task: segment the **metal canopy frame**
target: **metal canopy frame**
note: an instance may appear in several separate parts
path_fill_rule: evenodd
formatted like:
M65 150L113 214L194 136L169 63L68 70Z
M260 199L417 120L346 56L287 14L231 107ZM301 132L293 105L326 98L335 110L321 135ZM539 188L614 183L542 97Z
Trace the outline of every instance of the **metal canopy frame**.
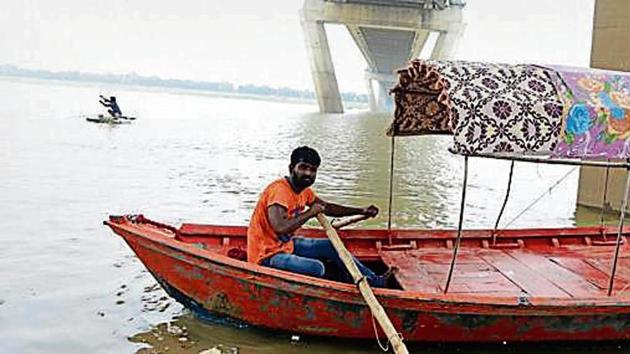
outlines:
M496 235L499 223L510 195L514 166L515 162L522 162L576 166L588 166L593 167L606 168L605 185L602 208L606 206L607 199L606 195L608 187L609 171L612 168L619 168L627 170L626 182L626 186L619 217L619 223L613 261L609 281L607 295L612 296L613 285L619 259L619 253L622 240L622 235L626 209L628 205L629 192L630 188L630 158L623 162L612 162L609 160L571 160L563 159L545 158L534 156L512 156L505 154L461 154L449 149L450 152L456 154L464 156L464 173L459 217L457 234L451 262L444 290L445 295L448 292L456 262L457 256L461 243L468 174L468 163L469 157L490 158L511 161L510 171L508 180L508 184L504 201L492 232L493 244L496 244ZM393 189L395 145L395 135L392 133L391 140L389 195L388 222L388 231L391 231L392 219ZM391 232L389 232L389 244L392 245ZM600 220L603 228L603 211Z

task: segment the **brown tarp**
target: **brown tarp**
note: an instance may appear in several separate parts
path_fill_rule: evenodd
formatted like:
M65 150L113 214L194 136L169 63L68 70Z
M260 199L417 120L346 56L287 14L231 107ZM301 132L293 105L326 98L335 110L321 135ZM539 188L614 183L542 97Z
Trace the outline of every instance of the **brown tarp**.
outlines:
M400 136L434 134L452 134L451 121L452 107L448 97L447 84L434 66L415 59L407 68L398 70L399 82L391 91L394 95L395 107L394 121L386 134L393 136Z

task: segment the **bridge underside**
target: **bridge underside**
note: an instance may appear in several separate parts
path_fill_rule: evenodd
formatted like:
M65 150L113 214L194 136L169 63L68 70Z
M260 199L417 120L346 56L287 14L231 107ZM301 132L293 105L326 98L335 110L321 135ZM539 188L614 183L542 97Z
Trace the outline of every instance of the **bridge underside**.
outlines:
M332 23L345 25L367 62L365 78L369 93L371 110L390 110L391 104L388 92L395 82L394 71L403 66L410 60L418 57L427 43L432 32L436 38L434 47L427 51L427 57L436 58L448 58L453 53L454 45L462 30L461 17L462 3L448 5L448 0L328 0L305 0L302 16L302 20L318 102L322 113L343 113L343 108L326 35L323 23Z
M395 84L396 79L393 74L395 70L401 67L410 60L417 57L428 36L428 31L419 30L390 29L349 25L347 27L352 37L360 49L368 65L365 74L368 91L370 107L371 111L384 110L389 110L391 103L388 93L389 88Z

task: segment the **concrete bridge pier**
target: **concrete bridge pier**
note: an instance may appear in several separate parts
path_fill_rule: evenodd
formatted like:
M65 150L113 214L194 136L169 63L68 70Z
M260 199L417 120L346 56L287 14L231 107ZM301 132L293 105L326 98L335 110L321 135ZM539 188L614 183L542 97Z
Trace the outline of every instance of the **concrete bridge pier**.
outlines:
M320 112L325 113L343 113L343 107L331 55L327 37L323 22L319 21L306 21L302 18L302 25L305 36L306 45L308 56L310 57L311 71Z
M409 60L418 58L428 44L428 39L437 37L434 46L428 47L424 50L425 58L447 59L451 56L463 29L462 16L462 9L465 5L464 0L304 0L301 17L317 99L322 113L343 113L343 107L324 27L325 23L341 24L345 26L367 62L366 81L369 97L370 110L390 111L393 105L388 92L395 82L394 71L406 65Z
M443 60L452 59L457 42L461 36L463 31L463 26L457 26L451 25L449 31L437 32L438 36L435 46L432 51L430 55L430 59L441 59Z
M365 71L365 77L368 84L368 94L370 105L370 111L389 111L393 108L391 99L388 91L394 86L397 80L396 75L373 72L369 69Z
M369 110L372 111L376 111L378 107L377 105L375 91L375 87L374 89L375 84L371 78L369 76L367 72L366 73L365 78L367 90L368 90L368 102Z
M630 21L626 21L630 16L630 1L624 0L596 0L593 27L591 58L591 67L622 71L630 71ZM581 167L578 188L577 204L590 207L601 208L603 199L605 176L605 168ZM604 208L608 211L612 210L619 211L621 207L621 203L625 190L625 182L628 171L617 169L610 169L606 200L608 205Z

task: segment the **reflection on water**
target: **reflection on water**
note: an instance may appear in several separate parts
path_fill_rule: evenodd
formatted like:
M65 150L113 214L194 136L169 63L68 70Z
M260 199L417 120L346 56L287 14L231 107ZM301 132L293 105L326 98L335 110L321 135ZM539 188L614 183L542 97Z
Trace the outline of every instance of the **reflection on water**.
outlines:
M196 352L220 345L239 348L241 353L279 353L378 352L373 341L352 342L304 338L293 344L288 335L205 324L191 318L182 307L167 296L121 240L100 224L109 214L138 213L169 223L193 222L223 224L246 224L262 187L286 173L290 151L298 145L310 145L319 150L324 160L314 189L325 199L360 206L374 203L382 209L381 215L363 225L381 227L386 225L389 176L390 140L384 136L388 116L353 112L342 115L313 115L316 106L218 97L202 94L82 86L45 82L0 80L0 167L0 227L3 231L0 252L0 353L91 353L131 352L152 345L155 351ZM464 159L447 153L448 137L397 138L393 223L397 227L452 227L456 224ZM510 227L567 226L598 221L598 213L575 208L577 170L549 194L548 189L572 167L517 164L512 195L503 219L505 224L541 195L541 201L515 221ZM501 206L510 163L505 161L471 160L465 228L491 227ZM80 115L98 113L97 94L117 94L123 111L139 118L133 124L113 127L87 123ZM453 352L518 351L500 346L459 348L421 345L415 349L422 352ZM186 327L185 340L167 330ZM596 346L610 353L618 347ZM553 348L553 352L568 352L565 346Z
M357 354L382 353L375 340L340 340L332 338L306 337L292 338L293 334L271 332L253 328L235 330L225 326L214 325L200 322L187 313L170 322L161 324L148 331L136 334L130 340L135 343L140 343L146 346L138 351L143 354L168 353L196 354L208 349L217 348L222 353L260 354L267 353L322 354L335 353L350 353ZM470 354L499 353L524 354L545 353L568 354L597 353L622 353L626 347L624 342L591 343L545 343L527 344L509 343L487 344L465 344L407 343L410 353L440 354L445 353L463 353Z

